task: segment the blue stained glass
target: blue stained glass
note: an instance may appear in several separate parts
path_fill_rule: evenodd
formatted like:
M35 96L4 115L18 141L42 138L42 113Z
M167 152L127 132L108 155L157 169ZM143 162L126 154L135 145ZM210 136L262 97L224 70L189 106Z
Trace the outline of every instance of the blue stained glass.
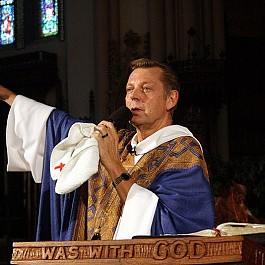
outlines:
M0 0L0 45L5 45L14 43L15 39L15 34L14 27L15 23L14 10L14 0Z
M41 0L40 5L40 10L41 16L40 23L41 33L41 37L46 37L59 34L58 33L58 1L56 0Z

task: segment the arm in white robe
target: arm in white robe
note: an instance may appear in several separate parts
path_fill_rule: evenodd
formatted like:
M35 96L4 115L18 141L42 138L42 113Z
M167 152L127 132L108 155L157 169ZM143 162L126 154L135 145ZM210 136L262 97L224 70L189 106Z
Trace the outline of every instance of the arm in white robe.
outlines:
M12 105L8 116L6 134L7 154L8 160L7 171L31 171L35 182L40 183L42 178L42 174L43 160L45 144L46 122L50 114L54 108L25 97L17 95Z

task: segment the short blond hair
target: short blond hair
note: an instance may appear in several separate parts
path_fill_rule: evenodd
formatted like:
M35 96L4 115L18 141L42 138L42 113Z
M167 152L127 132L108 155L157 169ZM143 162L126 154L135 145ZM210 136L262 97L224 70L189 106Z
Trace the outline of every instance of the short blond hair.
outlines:
M130 63L130 73L136 69L139 68L152 68L156 67L162 70L162 77L161 82L163 82L165 90L165 96L166 96L173 90L177 90L178 92L180 91L180 87L179 80L175 73L168 65L152 60L145 58L141 58L135 60Z

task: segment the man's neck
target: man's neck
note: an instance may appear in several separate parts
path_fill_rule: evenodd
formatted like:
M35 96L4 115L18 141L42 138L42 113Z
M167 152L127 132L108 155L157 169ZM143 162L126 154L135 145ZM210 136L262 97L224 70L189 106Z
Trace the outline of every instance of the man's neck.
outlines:
M168 123L167 123L162 126L161 126L154 128L147 128L147 129L142 127L136 128L137 136L137 143L141 142L142 141L156 132L165 127L172 125L172 123L170 122Z

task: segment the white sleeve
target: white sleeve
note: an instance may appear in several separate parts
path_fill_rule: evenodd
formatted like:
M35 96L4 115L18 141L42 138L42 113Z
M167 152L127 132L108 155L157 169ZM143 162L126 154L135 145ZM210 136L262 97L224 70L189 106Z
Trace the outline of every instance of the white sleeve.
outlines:
M139 235L151 235L151 227L153 219L157 205L158 200L158 196L152 192L134 183L129 191L124 207L123 212L121 217L113 239L130 239L134 236Z
M12 105L8 116L6 132L7 157L8 161L7 168L8 171L31 171L35 182L40 183L42 176L43 160L45 143L46 133L46 122L50 114L54 108L25 97L20 95L17 95Z

